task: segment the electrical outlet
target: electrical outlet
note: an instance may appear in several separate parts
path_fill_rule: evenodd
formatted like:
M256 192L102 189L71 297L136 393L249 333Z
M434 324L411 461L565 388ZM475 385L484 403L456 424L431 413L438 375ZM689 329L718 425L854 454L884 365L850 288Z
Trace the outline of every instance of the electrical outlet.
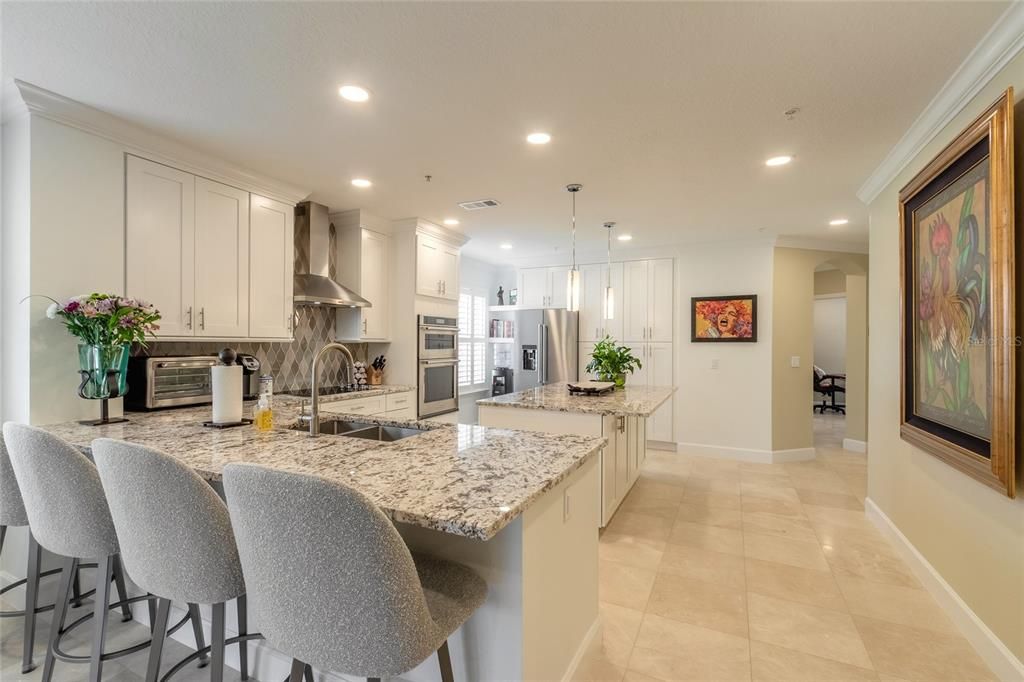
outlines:
M719 368L719 359L714 357L711 361L710 369L714 370L718 370Z
M800 356L791 356L791 368L799 368L801 365L801 360Z

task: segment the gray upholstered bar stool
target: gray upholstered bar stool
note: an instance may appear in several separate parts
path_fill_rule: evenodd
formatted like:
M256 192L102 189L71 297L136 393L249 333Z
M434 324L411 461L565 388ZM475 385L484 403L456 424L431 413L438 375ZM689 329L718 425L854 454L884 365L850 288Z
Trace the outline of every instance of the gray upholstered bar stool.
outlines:
M412 555L391 521L360 492L323 478L244 464L229 464L224 471L225 490L253 613L268 643L294 657L290 682L300 682L308 666L376 680L410 670L437 651L443 681L453 680L447 640L486 599L487 584L471 569L456 563Z
M28 537L28 554L25 578L14 582L0 589L1 595L22 585L25 585L25 608L20 611L0 611L0 617L24 617L23 637L22 674L28 673L36 667L33 660L36 615L53 609L54 605L38 606L38 591L41 578L61 573L61 568L40 572L41 549L29 528ZM0 437L0 555L2 552L8 527L25 527L29 525L28 517L17 481L11 465L4 441ZM76 572L74 585L76 593L73 602L76 607L81 596L78 592L78 577Z
M144 596L109 604L111 581L118 580L118 590L124 591L118 559L119 546L110 513L97 470L85 455L66 442L40 429L20 424L6 423L3 427L3 434L14 473L21 491L31 531L43 548L65 558L42 676L43 682L49 682L52 678L56 660L90 664L89 681L100 682L104 661L139 651L150 645L148 640L115 652L104 652L104 646L108 609L121 607L124 620L131 620L130 602L149 598ZM81 559L96 559L97 575L93 612L64 628L75 576ZM62 635L91 617L94 621L93 645L89 657L65 654L59 647Z
M247 680L247 641L260 635L247 635L245 587L228 511L222 499L200 476L167 454L139 445L111 439L98 439L92 443L92 452L105 489L126 569L136 584L159 598L146 682L158 680L163 641L167 632L168 615L172 601L187 603L192 609L197 604L211 604L213 616L210 679L217 682L223 679L225 645L239 644L241 680ZM225 641L225 602L236 599L239 635ZM164 677L170 677L193 658L203 654L203 645L200 639L199 651L177 663Z

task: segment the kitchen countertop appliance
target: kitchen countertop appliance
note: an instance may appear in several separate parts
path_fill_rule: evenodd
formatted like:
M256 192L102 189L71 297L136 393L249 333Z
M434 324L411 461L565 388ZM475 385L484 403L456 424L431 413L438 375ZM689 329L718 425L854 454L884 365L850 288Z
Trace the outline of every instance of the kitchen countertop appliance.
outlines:
M260 387L260 379L261 361L255 356L250 354L238 353L236 360L236 364L241 365L243 372L242 385L243 399L248 400L254 400L259 397Z
M514 372L512 367L494 367L492 371L492 378L491 397L495 396L502 395L514 392Z
M127 381L130 388L125 397L125 409L138 411L207 404L212 403L212 388L210 368L219 362L215 355L200 356L142 356L129 358Z

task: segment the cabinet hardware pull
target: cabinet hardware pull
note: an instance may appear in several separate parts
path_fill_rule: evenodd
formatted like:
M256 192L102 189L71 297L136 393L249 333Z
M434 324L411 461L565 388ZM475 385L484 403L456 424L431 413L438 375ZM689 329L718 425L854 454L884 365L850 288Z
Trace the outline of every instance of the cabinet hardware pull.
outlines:
M187 313L188 319L185 327L191 331L193 323L192 318L192 306L188 306Z
M205 308L201 307L199 314L199 326L200 330L205 330Z
M365 335L367 332L367 320L363 318L362 325L362 330Z
M620 433L625 433L625 418L626 417L622 416L617 417L618 421L618 429Z

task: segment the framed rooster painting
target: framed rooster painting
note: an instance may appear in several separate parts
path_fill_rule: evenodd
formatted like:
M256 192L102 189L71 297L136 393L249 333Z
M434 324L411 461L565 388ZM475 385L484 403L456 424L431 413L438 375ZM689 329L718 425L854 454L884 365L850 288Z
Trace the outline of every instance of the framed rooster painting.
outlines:
M900 193L901 265L901 438L1012 498L1015 493L1015 360L1021 344L1015 325L1015 299L1013 175L1013 96L1011 88L929 163Z

